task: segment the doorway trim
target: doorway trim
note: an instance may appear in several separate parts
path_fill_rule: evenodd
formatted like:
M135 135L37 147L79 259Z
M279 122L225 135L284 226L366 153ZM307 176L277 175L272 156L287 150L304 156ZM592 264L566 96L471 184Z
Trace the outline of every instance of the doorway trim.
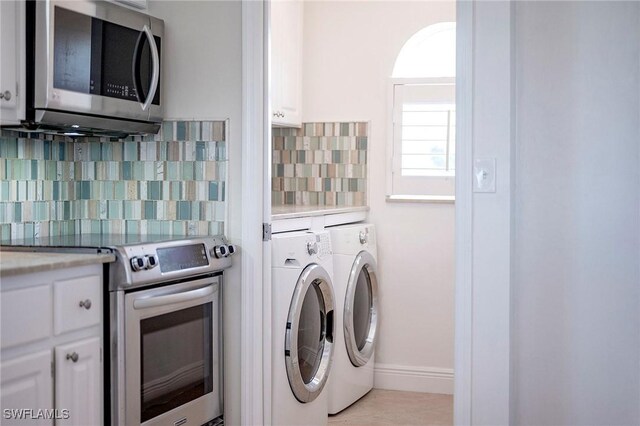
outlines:
M473 33L474 1L457 0L456 9L456 139L455 238L455 290L454 297L455 309L454 386L454 425L471 425L472 377L473 323L473 213L472 171L473 163Z
M241 221L242 226L241 269L241 309L240 412L240 425L270 424L270 417L265 409L270 401L270 360L268 348L270 348L270 334L265 333L265 323L270 320L270 310L265 310L264 298L269 296L270 282L270 246L263 241L263 224L270 216L270 198L266 189L270 187L264 178L268 172L269 151L268 107L268 76L267 72L268 28L266 21L268 4L260 1L242 0L242 198Z
M241 373L241 424L270 424L270 391L271 387L270 366L271 335L268 326L271 320L270 303L270 244L261 242L262 223L270 223L269 182L264 182L269 169L270 151L269 105L268 90L269 2L242 0L243 68L243 91L242 226L242 271L241 342L242 346ZM488 34L475 34L477 21L492 18L490 8L502 9L509 6L486 4L477 1L457 0L457 108L456 221L455 255L456 259L455 316L455 360L454 421L456 425L471 425L473 418L473 401L485 390L473 387L474 346L484 346L495 337L504 338L503 331L486 334L489 323L482 324L484 333L474 328L474 242L474 202L472 179L474 148L474 77L477 72L474 55L478 36ZM497 394L509 393L508 381L493 387L484 400L503 400ZM483 375L491 374L497 367L493 365L481 365ZM498 404L499 418L510 407ZM478 17L478 9L482 9L483 15ZM510 127L512 123L508 122L500 125ZM512 25L511 20L503 25ZM474 335L479 338L474 343Z

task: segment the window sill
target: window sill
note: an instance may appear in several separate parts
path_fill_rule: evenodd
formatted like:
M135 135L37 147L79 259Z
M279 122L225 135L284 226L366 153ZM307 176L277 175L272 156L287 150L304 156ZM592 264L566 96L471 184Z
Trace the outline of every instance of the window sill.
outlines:
M455 196L436 196L414 195L386 195L386 202L401 203L444 203L446 204L451 203L451 204L455 203Z

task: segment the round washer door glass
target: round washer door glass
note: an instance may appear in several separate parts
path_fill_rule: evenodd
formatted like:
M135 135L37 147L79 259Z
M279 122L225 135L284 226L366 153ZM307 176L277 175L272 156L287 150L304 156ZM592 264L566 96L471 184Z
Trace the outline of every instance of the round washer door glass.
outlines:
M344 319L344 330L347 352L353 365L357 367L365 365L372 356L377 334L377 320L378 316L377 299L377 287L376 264L370 253L364 251L359 253L354 262L350 275L345 298Z
M313 401L320 393L328 377L333 347L333 293L330 279L327 272L317 264L312 264L305 269L298 280L291 303L287 323L285 342L285 359L287 374L291 388L295 396L299 401L304 403Z
M362 268L357 278L354 292L353 303L353 329L356 345L359 351L362 351L366 344L371 326L371 321L373 306L373 298L371 286L371 277L366 267Z
M299 325L297 331L297 343L298 347L297 352L302 379L305 384L311 383L320 365L325 342L323 337L326 332L326 324L324 320L326 316L322 293L317 282L313 282L308 288L304 297L300 313Z

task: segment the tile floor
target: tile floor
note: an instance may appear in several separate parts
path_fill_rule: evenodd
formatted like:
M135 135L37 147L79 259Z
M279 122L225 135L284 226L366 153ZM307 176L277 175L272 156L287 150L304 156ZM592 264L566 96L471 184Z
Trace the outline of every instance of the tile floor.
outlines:
M453 395L448 395L382 390L374 389L356 403L336 415L329 417L329 425L351 425L370 426L393 425L453 425Z

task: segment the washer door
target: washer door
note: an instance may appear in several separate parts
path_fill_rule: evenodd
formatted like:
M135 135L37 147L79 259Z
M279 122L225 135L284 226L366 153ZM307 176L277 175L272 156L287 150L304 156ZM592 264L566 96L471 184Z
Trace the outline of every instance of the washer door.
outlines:
M330 278L326 270L317 264L312 264L304 269L298 280L291 303L287 321L285 340L285 359L287 375L291 388L297 400L303 403L311 402L319 395L325 384L329 374L332 359L334 326L333 319L334 296Z
M346 291L344 311L344 328L345 342L348 355L352 364L357 367L365 365L372 356L377 336L378 308L378 289L376 271L376 262L370 253L362 251L356 257L350 273Z

